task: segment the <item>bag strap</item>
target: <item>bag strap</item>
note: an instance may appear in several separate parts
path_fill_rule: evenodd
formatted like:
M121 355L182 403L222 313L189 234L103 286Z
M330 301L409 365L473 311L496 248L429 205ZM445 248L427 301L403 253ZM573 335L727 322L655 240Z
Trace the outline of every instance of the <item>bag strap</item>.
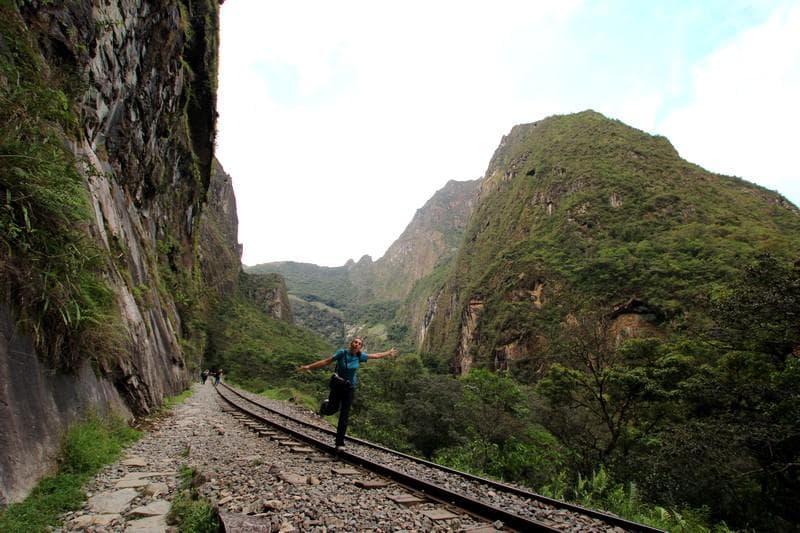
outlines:
M358 358L360 357L360 352L357 354L353 354L347 349L343 349L342 357L338 359L336 364L335 373L344 378L346 374L346 370L348 369L348 363L351 356Z
M336 367L335 372L338 375L343 378L345 377L345 373L341 370L347 367L345 366L340 366L342 365L342 361L347 357L347 352L344 352L341 357L337 359Z

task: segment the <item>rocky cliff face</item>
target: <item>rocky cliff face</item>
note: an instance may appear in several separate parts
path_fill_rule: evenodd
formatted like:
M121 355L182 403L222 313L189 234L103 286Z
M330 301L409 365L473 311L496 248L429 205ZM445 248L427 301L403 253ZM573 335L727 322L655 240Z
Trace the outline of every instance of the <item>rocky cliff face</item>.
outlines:
M284 278L278 274L254 274L242 273L240 280L240 291L243 296L272 318L294 324L294 319Z
M93 224L87 228L110 257L104 275L115 294L126 346L112 358L100 354L64 375L39 363L29 337L13 327L15 301L12 293L3 312L3 335L0 339L0 412L5 428L0 439L0 498L10 502L20 498L53 466L62 429L89 410L105 411L115 404L122 412L147 413L167 396L178 393L189 383L193 354L182 351L179 339L191 335L185 320L192 313L193 297L202 293L196 282L199 216L205 204L212 170L215 108L218 3L213 0L159 3L140 0L62 2L20 2L21 29L38 44L45 66L71 75L76 101L66 102L80 119L75 131L64 131L89 191L94 214ZM229 264L209 271L209 279L220 288L230 281ZM232 196L222 189L210 191L212 200L224 202L219 211L230 214ZM37 453L19 453L33 448Z
M218 160L214 159L210 184L200 218L199 247L198 254L205 287L213 294L232 294L238 285L241 268L241 258L242 248L238 241L238 220L232 179L224 170Z
M362 256L357 262L351 259L343 266L334 268L290 262L276 262L250 267L249 272L272 272L281 274L286 280L287 287L294 298L292 305L298 323L339 344L352 335L359 334L365 335L365 325L348 315L357 314L357 308L377 303L396 306L407 297L416 283L447 263L456 252L473 208L479 185L478 180L460 182L451 180L418 210L404 232L389 248L383 257L374 262L369 255ZM379 343L386 340L373 330L369 332L373 341ZM416 305L409 313L426 314L421 305ZM369 317L377 321L388 320L389 316L377 317L372 310Z

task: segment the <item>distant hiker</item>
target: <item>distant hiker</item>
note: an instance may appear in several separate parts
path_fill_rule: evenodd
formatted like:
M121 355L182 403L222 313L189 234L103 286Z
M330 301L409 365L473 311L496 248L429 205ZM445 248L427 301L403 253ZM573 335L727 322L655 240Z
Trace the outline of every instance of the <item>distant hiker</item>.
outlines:
M300 366L299 370L308 371L325 366L331 363L336 362L335 373L331 376L329 397L320 404L319 415L331 415L339 411L339 416L335 444L338 451L344 446L344 439L347 427L350 408L354 398L354 392L357 381L357 371L360 365L370 359L377 359L396 356L399 352L394 348L384 352L368 354L362 350L363 340L358 337L354 337L349 344L349 349L341 348L332 356L309 364Z
M222 369L218 369L215 375L215 379L214 386L216 386L220 383L223 372L223 370Z
M211 372L207 369L206 369L201 372L201 376L202 384L205 384L210 373Z

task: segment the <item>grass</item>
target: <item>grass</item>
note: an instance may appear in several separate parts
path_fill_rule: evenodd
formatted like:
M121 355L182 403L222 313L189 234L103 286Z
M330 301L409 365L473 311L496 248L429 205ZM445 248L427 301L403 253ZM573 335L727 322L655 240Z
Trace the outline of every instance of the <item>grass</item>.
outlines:
M169 410L179 404L183 403L187 399L192 396L193 392L191 389L188 389L175 396L167 398L164 401L162 407L163 410Z
M179 471L181 482L176 495L172 502L171 508L167 519L169 523L176 526L180 532L195 533L216 533L219 529L219 519L215 507L206 498L201 498L193 484L195 470L185 465Z
M302 390L292 387L282 387L278 388L268 388L260 392L260 395L273 400L286 401L290 402L296 405L303 406L315 412L319 409L319 404L323 397L316 394L311 394L307 391Z
M102 419L96 415L70 428L65 435L62 452L63 458L58 473L39 482L25 501L13 504L0 514L0 532L44 532L60 523L60 517L63 513L81 508L86 496L82 485L104 466L117 460L124 448L140 438L141 433L129 427L123 419L116 417Z
M66 512L79 509L87 497L82 486L105 466L118 460L122 450L140 438L144 432L132 428L123 420L117 417L101 418L97 416L90 416L84 421L74 425L66 432L61 451L62 458L57 474L41 480L24 501L11 505L0 514L0 532L35 532L46 531L60 523L60 516ZM175 406L186 400L193 392L189 389L178 395L165 399L161 409L150 418L137 421L141 427L148 427L148 421L165 415ZM202 531L189 529L184 531Z

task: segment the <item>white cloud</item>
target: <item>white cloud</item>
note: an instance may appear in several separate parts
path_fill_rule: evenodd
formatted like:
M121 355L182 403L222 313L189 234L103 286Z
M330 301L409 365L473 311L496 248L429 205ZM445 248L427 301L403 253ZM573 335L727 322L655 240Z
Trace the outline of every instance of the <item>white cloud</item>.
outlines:
M366 2L295 2L282 4L240 0L222 5L222 18L218 156L235 183L245 264L288 259L334 266L366 253L377 259L409 223L415 211L449 179L473 179L481 176L500 138L513 124L542 117L544 106L521 117L510 84L514 66L503 59L512 55L509 38L522 26L542 26L534 39L546 43L548 32L578 6L577 1L551 5L517 1L499 2L487 8L482 2L405 2L401 4ZM276 87L268 72L269 65L289 67L297 76L297 87ZM277 92L294 90L293 103L276 97Z
M795 203L800 202L800 156L797 147L797 128L800 123L800 37L800 4L782 6L766 22L743 33L693 68L691 97L686 104L669 115L660 125L660 130L670 138L683 157L715 172L739 176L779 191Z

